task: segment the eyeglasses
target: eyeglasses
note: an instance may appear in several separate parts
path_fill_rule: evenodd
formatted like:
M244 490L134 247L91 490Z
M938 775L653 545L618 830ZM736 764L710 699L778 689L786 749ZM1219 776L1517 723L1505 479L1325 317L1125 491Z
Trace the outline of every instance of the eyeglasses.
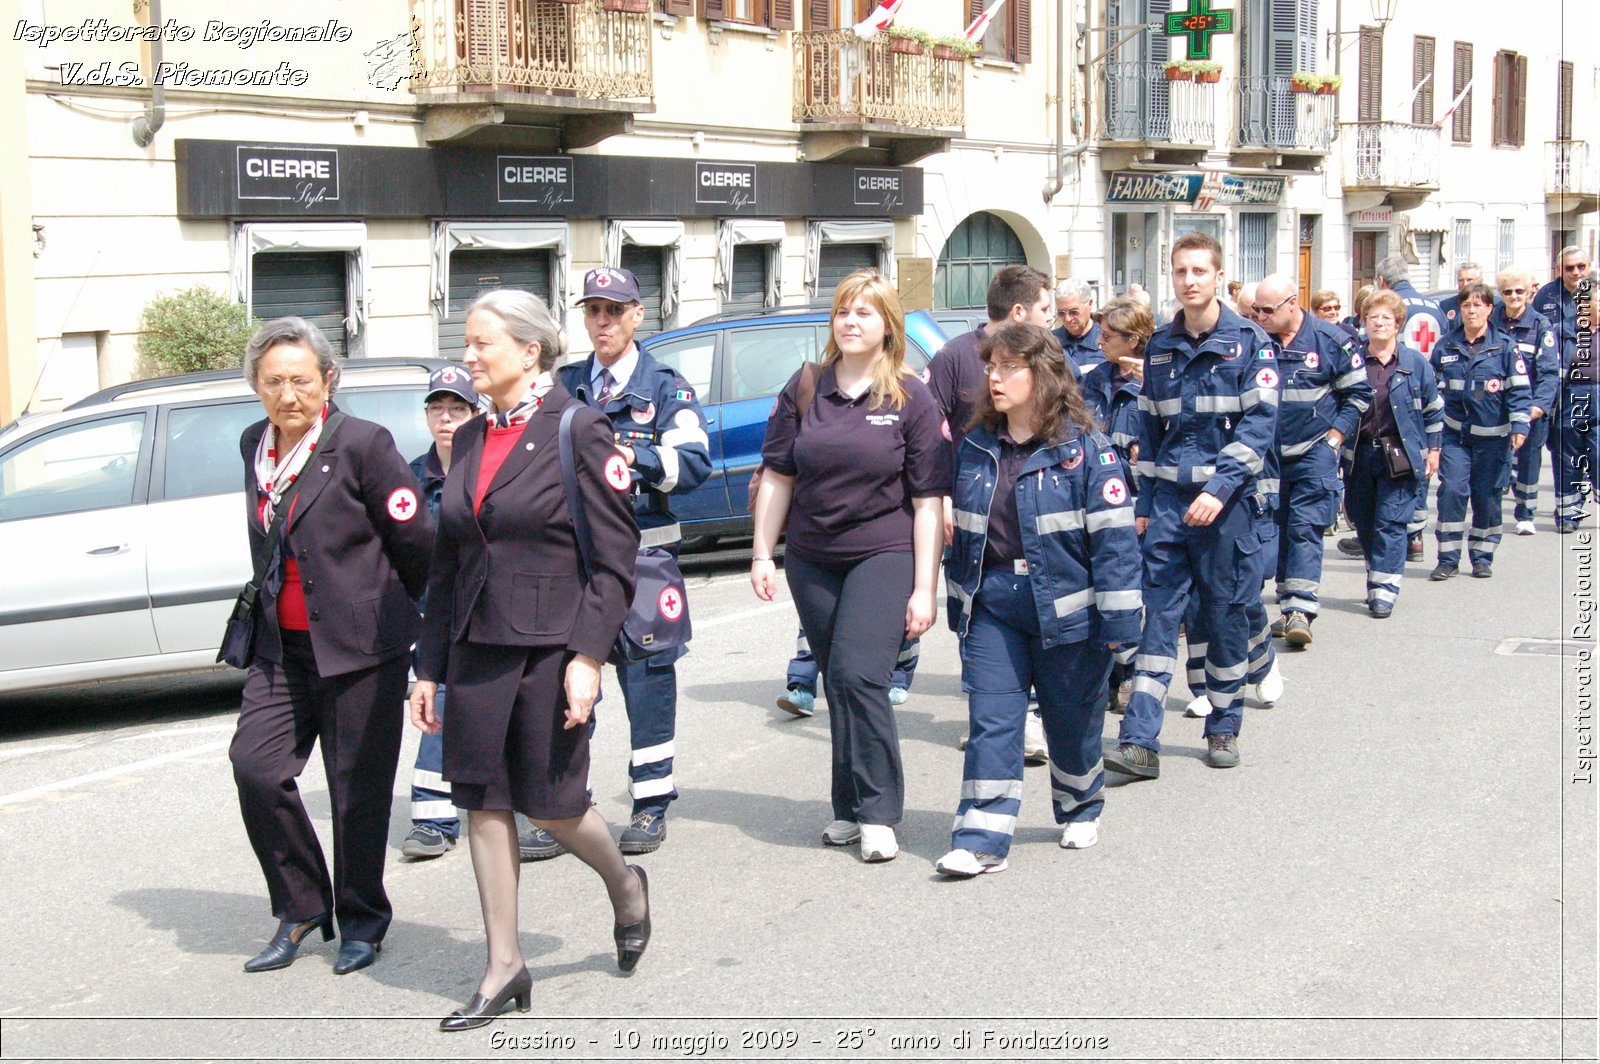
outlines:
M1339 302L1330 302L1329 303L1325 303L1320 307L1316 309L1320 312L1325 311L1337 311L1343 308Z
M475 412L474 408L463 402L434 401L425 405L425 413L431 417L441 417L447 415L459 420L471 417Z
M1273 306L1264 306L1260 304L1253 304L1251 308L1254 313L1260 315L1265 315L1273 313L1288 302L1297 297L1293 292Z
M1522 295L1526 294L1529 289L1523 288L1507 288L1499 290L1503 296Z
M603 313L609 317L620 317L631 307L635 305L631 303L625 304L602 300L592 300L584 301L583 308L585 316L590 318L599 316Z
M986 375L993 377L997 377L1001 379L1007 379L1024 370L1029 368L1028 363L1019 361L1009 361L991 362L986 367Z
M280 393L286 384L292 387L294 392L301 395L311 394L319 382L315 379L298 377L292 378L274 378L262 378L258 382L258 390L271 394Z

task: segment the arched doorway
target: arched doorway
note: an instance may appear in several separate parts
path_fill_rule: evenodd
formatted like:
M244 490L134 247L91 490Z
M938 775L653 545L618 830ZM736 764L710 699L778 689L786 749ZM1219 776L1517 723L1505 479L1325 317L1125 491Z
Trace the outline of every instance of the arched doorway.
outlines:
M988 287L995 272L1006 265L1027 265L1027 257L1018 235L1005 220L990 212L976 212L968 217L952 232L941 251L937 264L935 282L935 309L985 308Z

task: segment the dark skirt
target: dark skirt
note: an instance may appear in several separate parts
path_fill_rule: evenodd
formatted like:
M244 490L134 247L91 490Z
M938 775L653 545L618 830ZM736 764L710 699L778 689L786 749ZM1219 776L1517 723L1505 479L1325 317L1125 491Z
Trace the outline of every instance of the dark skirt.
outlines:
M450 782L452 799L460 809L497 811L516 810L538 821L579 817L588 809L589 727L564 729L566 702L562 679L570 655L564 647L515 647L454 643L448 672L449 710L443 725L443 777Z

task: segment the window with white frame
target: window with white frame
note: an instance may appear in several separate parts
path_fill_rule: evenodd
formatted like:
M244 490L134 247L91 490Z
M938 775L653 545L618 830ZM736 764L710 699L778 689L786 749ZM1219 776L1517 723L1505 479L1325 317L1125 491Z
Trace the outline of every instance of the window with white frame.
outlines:
M1459 268L1461 264L1472 261L1471 242L1471 219L1457 219L1454 224L1452 251L1452 272Z
M1500 219L1498 227L1497 258L1496 271L1509 269L1514 265L1515 253L1515 223L1513 219Z

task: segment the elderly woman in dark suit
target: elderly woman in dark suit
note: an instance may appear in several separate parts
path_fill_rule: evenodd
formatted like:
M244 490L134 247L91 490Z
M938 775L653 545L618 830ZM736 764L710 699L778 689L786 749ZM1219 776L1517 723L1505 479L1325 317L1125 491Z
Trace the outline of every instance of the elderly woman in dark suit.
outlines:
M613 908L619 968L631 972L650 938L648 887L643 869L629 865L587 793L589 717L598 694L600 671L629 608L638 540L629 497L630 477L606 418L572 398L550 373L565 344L544 302L522 291L499 289L478 296L467 313L465 362L478 394L492 401L492 413L468 422L455 433L452 467L443 492L411 713L413 723L429 733L441 727L433 705L439 683L450 688L450 712L443 725L443 771L456 805L470 812L468 836L487 937L487 968L471 1001L439 1024L445 1031L489 1025L509 1000L526 1012L532 985L518 942L519 847L512 811L520 811L602 876ZM558 426L568 406L575 406L572 442L577 475L593 543L590 574L584 575L558 456Z
M230 755L247 833L266 879L279 930L264 950L245 964L247 973L287 967L311 931L331 940L335 914L343 941L333 971L343 975L373 963L392 917L383 872L392 790L402 733L409 650L421 627L416 602L426 583L434 527L414 477L386 428L339 412L332 399L339 377L338 363L320 329L294 316L263 324L246 346L244 371L268 415L241 435L251 557L268 561L254 618L255 641ZM295 782L319 739L331 803L334 835L333 879ZM285 510L278 535L266 536L279 509Z

